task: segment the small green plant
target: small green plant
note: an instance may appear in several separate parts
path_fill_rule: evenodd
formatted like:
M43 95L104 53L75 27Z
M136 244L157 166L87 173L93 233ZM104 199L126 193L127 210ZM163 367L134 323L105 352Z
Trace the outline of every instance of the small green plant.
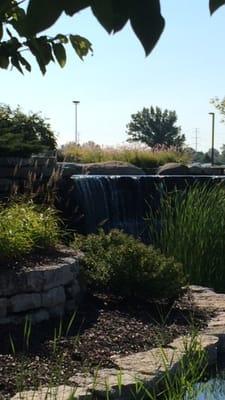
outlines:
M198 184L184 191L177 191L169 193L163 190L161 196L160 206L157 212L150 210L148 221L152 243L168 256L174 256L176 260L183 264L185 272L191 283L206 285L213 287L218 290L225 290L225 201L225 188L221 185L217 185L211 186L207 185L201 186Z
M146 299L155 298L171 298L178 295L184 282L184 277L181 263L175 262L174 258L164 256L161 252L118 230L112 230L109 234L105 234L103 230L99 230L99 234L93 234L86 236L76 235L73 246L84 253L83 264L83 271L86 281L91 288L105 290L109 289L116 294L125 297L134 297Z
M17 259L38 249L48 249L53 247L59 242L59 230L57 218L54 210L50 208L43 208L33 204L32 202L26 203L19 202L21 203L13 203L7 207L0 209L0 262Z

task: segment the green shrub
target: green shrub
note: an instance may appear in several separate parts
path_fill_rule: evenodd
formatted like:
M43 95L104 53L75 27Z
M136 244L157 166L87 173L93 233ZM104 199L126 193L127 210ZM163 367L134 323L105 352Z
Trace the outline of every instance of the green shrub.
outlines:
M56 217L54 211L49 208L41 208L31 203L26 204L22 203L14 203L8 207L0 209L0 262L6 260L17 259L38 249L47 249L56 245L59 239L59 230Z
M56 148L56 138L48 122L42 117L40 113L35 113L31 112L27 115L18 107L15 109L11 109L8 105L0 104L0 157L30 157L30 155L49 151L54 151Z
M159 213L150 212L149 219L149 225L152 243L168 256L174 256L176 260L183 264L185 272L191 283L210 286L218 290L225 290L225 188L221 185L217 185L211 186L207 185L201 186L197 183L194 187L190 188L183 192L179 191L171 193L162 192L160 208Z
M174 261L172 257L168 258L161 254L159 250L155 250L152 246L148 246L128 235L117 230L112 230L109 234L105 234L102 230L97 234L93 234L86 236L77 235L73 245L77 250L81 250L84 254L83 263L83 272L87 283L92 289L103 290L109 290L118 295L125 297L132 297L148 299L153 298L171 298L178 295L184 282L184 277L181 264Z

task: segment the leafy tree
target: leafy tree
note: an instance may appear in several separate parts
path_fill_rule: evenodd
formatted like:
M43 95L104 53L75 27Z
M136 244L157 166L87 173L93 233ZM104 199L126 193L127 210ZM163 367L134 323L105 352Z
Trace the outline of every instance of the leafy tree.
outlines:
M159 145L174 146L181 148L184 143L186 137L181 133L181 129L175 125L177 121L177 116L175 111L168 111L167 109L163 111L158 107L155 108L151 106L151 109L143 108L143 110L131 115L131 122L127 126L128 130L127 132L130 137L128 140L130 142L141 142L146 144L151 147Z
M225 97L221 100L217 97L211 99L210 103L214 105L217 110L219 111L222 116L222 118L221 122L225 123Z
M223 144L220 149L221 151L221 161L224 165L225 161L225 144Z
M54 38L47 35L40 35L40 33L53 26L61 15L64 13L72 17L80 11L90 7L94 15L103 27L110 33L115 33L121 30L129 20L132 28L144 47L147 55L151 52L161 35L163 31L165 23L160 10L160 0L44 0L0 0L0 68L6 69L11 66L15 67L22 73L24 69L31 72L31 65L24 56L23 49L29 49L34 56L43 74L46 72L46 66L52 61L57 61L62 68L66 63L66 53L65 46L69 43L73 46L74 50L81 59L93 50L91 44L86 38L79 35L67 35L59 33ZM225 0L209 0L209 6L211 14L224 4Z
M201 163L205 163L206 161L205 157L205 153L201 151L198 151L194 153L193 156L192 161Z
M53 132L51 131L50 126L42 117L39 113L31 113L28 115L24 114L18 106L15 110L6 105L0 105L0 156L28 156L34 153L36 154L42 152L56 149L56 139Z
M216 164L220 164L221 162L221 157L220 153L218 149L214 148L214 161ZM205 162L211 162L212 160L212 148L208 148L210 149L205 153Z

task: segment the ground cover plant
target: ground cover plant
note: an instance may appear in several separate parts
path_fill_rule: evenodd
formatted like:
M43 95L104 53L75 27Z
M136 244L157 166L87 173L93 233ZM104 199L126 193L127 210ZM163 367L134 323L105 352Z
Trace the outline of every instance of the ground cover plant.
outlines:
M14 202L9 205L0 207L0 265L6 261L17 260L35 251L48 250L55 247L59 240L60 234L56 214L54 210L49 207L41 207L36 205L31 202L26 203L24 202Z
M158 250L146 245L138 240L127 234L115 229L106 235L102 229L98 234L93 234L85 236L79 235L75 235L73 246L76 250L80 250L85 254L81 261L85 280L92 289L105 291L108 290L117 295L129 298L135 297L143 299L166 298L172 298L178 296L185 281L182 265L175 261L173 257L166 257Z
M177 191L169 193L163 190L161 194L160 206L157 212L150 211L148 221L152 243L164 253L170 256L174 256L177 261L182 262L186 274L191 283L204 285L212 287L217 290L225 290L225 193L225 189L222 184L214 185L196 185L184 191Z
M67 144L62 150L61 159L70 162L91 163L95 162L118 161L128 162L146 170L147 173L149 169L156 168L159 166L169 162L188 162L190 157L187 153L179 151L173 148L164 148L162 147L153 149L140 147L131 148L125 146L121 147L114 147L104 148L94 144L89 144L81 146L77 146L73 144Z

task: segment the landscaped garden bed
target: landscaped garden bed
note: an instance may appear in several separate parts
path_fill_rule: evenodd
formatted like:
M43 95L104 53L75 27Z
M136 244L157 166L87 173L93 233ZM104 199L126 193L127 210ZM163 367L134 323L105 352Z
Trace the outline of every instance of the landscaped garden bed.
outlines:
M61 246L64 234L59 227L57 213L48 207L39 207L30 202L26 204L21 202L9 204L0 210L0 244L1 248L0 263L0 282L5 278L4 291L0 295L7 303L7 313L11 311L21 317L20 324L16 325L9 319L5 325L0 325L0 399L10 399L14 394L25 390L70 384L85 372L95 374L96 370L106 369L114 375L120 371L120 363L126 365L126 369L133 370L129 362L136 353L140 360L146 352L156 348L168 351L175 338L189 334L192 335L207 326L208 320L214 315L215 309L199 308L194 302L195 298L187 288L190 278L194 280L193 275L188 273L187 258L181 259L177 256L179 243L184 243L183 236L188 218L183 219L183 228L177 241L170 251L165 250L166 256L161 249L148 245L120 231L114 230L107 234L101 230L96 234L85 236L76 234L69 248ZM18 291L19 286L27 299L35 295L38 299L36 310L53 307L60 311L58 315L48 312L52 319L34 324L31 315L32 305L19 310ZM69 313L65 303L70 300L71 288L76 282L86 287L82 303L74 302ZM207 249L208 235L201 235L201 247ZM215 196L219 195L223 206L223 193L220 188ZM218 248L223 256L222 236ZM6 277L13 276L14 287ZM196 207L199 213L202 204L200 200ZM64 265L67 258L71 259L71 265ZM59 295L60 301L56 302L55 289ZM82 253L78 264L76 255ZM176 221L171 210L171 221ZM54 304L49 304L50 296ZM211 338L213 344L217 339ZM209 214L205 213L208 222ZM194 353L198 354L198 350L194 349Z
M147 303L143 302L138 303L127 301L110 296L97 293L93 295L88 295L80 306L75 316L71 314L60 323L59 319L43 322L32 327L29 335L24 334L24 325L15 327L9 326L1 327L0 334L0 394L2 399L10 399L11 395L19 391L45 386L68 384L70 378L78 372L93 371L102 367L115 368L114 362L110 357L125 355L149 350L155 347L164 346L177 337L191 332L195 329L203 328L206 324L208 316L206 312L200 311L192 305L187 294L181 299L176 302L172 308L164 302Z

